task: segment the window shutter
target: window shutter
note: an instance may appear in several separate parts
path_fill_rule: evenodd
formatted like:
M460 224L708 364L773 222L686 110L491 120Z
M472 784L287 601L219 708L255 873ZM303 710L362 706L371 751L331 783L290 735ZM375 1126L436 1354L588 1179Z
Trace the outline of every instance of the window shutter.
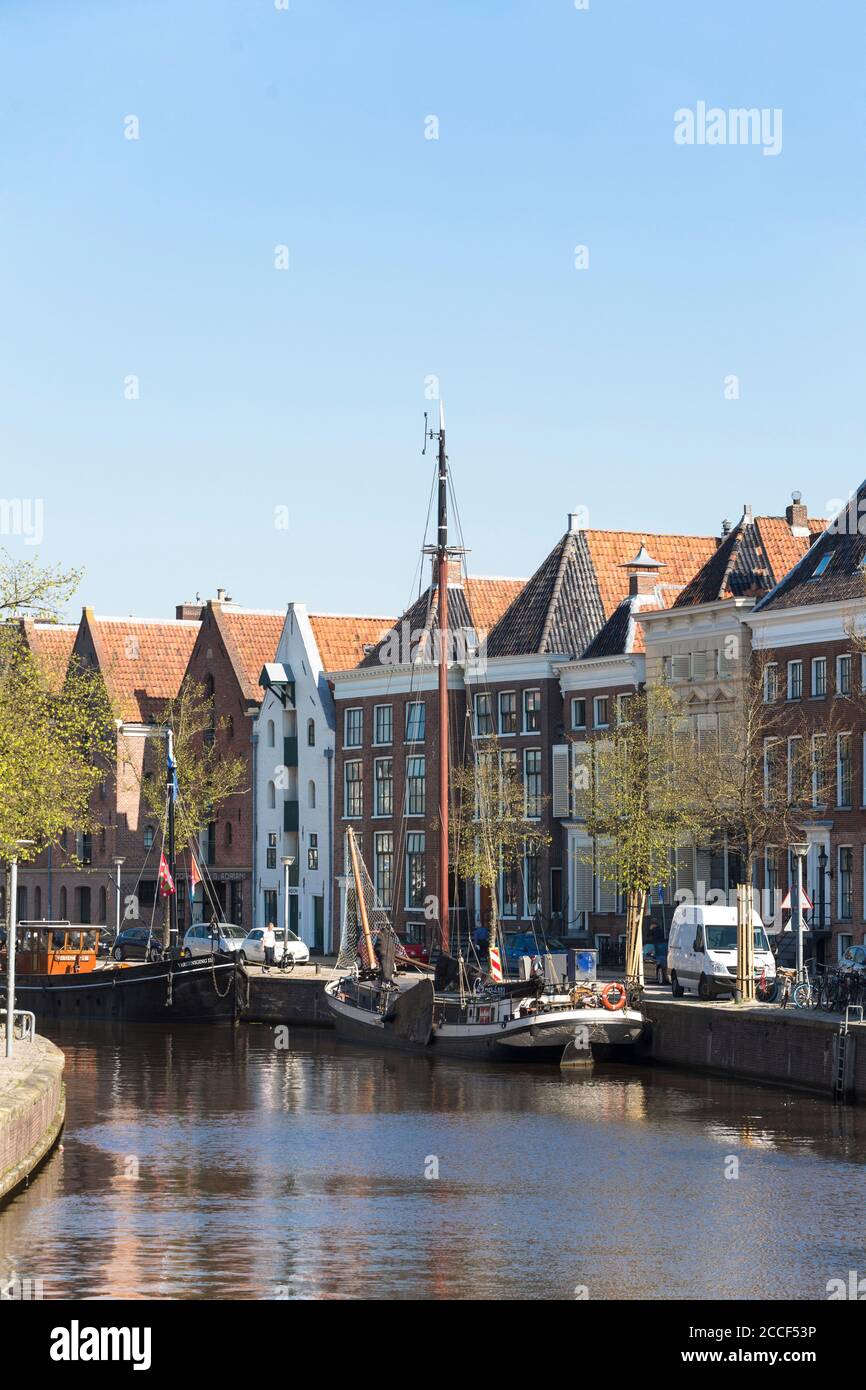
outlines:
M603 913L615 913L617 908L617 884L613 876L614 868L611 861L612 847L610 840L598 840L597 848L598 912Z
M577 852L573 854L574 870L574 901L572 907L572 917L578 913L593 911L593 870L592 861L589 855L590 846L588 841L577 843L576 848Z
M552 747L552 813L554 817L567 818L570 813L569 778L569 744L561 744Z
M695 881L694 846L690 844L679 844L676 850L676 890L687 890L692 895L695 891Z
M591 804L592 769L591 746L586 742L572 744L572 776L573 798L572 814L578 819L585 819Z
M691 659L690 654L672 656L672 678L675 680L685 680L689 678L691 674Z

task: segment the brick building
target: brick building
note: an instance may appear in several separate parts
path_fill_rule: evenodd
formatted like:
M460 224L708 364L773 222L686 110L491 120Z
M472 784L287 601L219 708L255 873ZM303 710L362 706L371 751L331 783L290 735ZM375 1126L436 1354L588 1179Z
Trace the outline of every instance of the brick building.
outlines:
M66 834L32 864L22 864L19 870L18 919L67 919L74 922L114 925L117 908L118 858L122 859L119 882L124 915L149 922L155 903L160 829L146 807L141 790L142 777L157 766L153 740L117 730L116 763L93 796L92 808L99 827L93 834ZM102 617L85 607L66 659L99 671L118 719L144 730L178 691L199 630L195 620L156 620ZM55 682L65 673L63 654L71 629L49 633L45 624L24 624L26 637L38 659L48 661ZM161 921L161 905L157 904L157 921Z

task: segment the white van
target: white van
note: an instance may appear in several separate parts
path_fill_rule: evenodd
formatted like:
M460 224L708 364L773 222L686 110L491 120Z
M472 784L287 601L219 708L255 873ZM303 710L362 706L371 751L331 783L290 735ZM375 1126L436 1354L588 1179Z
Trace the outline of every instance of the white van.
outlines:
M709 999L722 994L733 994L736 987L737 957L737 912L735 907L681 905L674 912L668 941L667 968L673 995L680 998L687 991L696 991L700 999ZM768 982L775 979L775 963L761 919L753 911L754 945L754 965L756 978L765 975Z

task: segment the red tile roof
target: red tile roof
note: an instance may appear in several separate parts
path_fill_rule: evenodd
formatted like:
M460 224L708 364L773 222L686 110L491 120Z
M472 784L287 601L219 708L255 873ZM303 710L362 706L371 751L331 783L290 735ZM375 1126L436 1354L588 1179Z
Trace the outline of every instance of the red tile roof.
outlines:
M628 594L629 580L627 569L621 568L634 558L643 543L653 558L665 566L658 573L659 591L663 602L672 603L676 591L685 585L716 551L717 539L711 536L690 536L602 530L587 530L583 533L586 538L605 615L609 617L617 605Z
M23 619L20 625L23 636L50 689L58 692L61 688L66 676L79 625L52 623L31 619Z
M87 633L92 640L95 657L110 696L121 718L134 722L145 722L160 715L167 701L177 695L200 627L197 621L124 619L95 616L91 609L85 609L75 646L79 655L86 656Z
M310 613L309 619L317 644L324 672L348 670L358 665L364 658L366 648L375 647L385 633L393 629L397 620L390 617L372 617L345 615L317 614Z
M274 660L285 620L285 612L250 610L213 602L212 606L217 624L236 673L245 700L260 703L264 694L258 679L264 665Z
M463 581L476 631L489 631L499 620L513 601L522 591L526 583L525 579L490 577L468 577Z

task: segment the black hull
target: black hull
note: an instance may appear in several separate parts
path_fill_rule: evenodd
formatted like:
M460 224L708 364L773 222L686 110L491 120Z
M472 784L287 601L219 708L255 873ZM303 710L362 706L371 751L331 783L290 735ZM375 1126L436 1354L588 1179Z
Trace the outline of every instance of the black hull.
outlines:
M16 974L16 1008L33 1012L38 1024L52 1020L71 1019L167 1023L233 1022L238 1017L240 998L239 982L247 979L235 962L223 957L130 965L120 969L100 969L88 975L40 975ZM0 991L5 1001L6 975L0 976Z

